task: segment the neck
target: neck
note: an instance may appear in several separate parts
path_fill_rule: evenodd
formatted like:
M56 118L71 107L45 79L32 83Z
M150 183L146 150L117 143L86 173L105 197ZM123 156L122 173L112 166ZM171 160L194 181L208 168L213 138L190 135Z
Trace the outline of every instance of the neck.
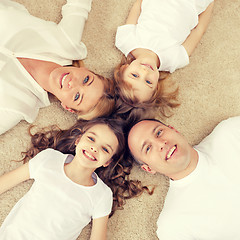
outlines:
M196 150L192 148L190 155L190 159L191 159L188 165L185 169L185 170L178 173L174 174L170 176L168 176L170 179L175 180L179 180L184 178L190 174L196 169L199 158L198 154Z
M73 160L76 158L74 158L71 163L65 165L64 168L64 169L66 176L74 182L80 185L87 186L92 186L95 184L92 178L92 175L95 169L86 168L82 166L76 161Z
M45 90L49 92L51 92L50 90L49 83L49 79L50 73L56 68L61 66L57 64L52 62L26 58L18 58L19 61L23 66L26 70L39 85Z
M154 63L155 63L157 68L159 68L160 64L160 61L156 53L148 49L142 48L136 48L138 49L134 49L131 53L136 59L143 58L152 58Z

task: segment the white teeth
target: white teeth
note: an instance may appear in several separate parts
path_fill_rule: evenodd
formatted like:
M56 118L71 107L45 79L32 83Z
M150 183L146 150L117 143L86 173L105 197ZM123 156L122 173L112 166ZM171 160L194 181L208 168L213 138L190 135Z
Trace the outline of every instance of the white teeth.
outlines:
M94 160L96 159L86 151L85 150L85 155L90 158Z
M169 151L167 155L166 159L169 159L175 150L176 148L176 146L173 146Z
M68 74L67 74L63 76L62 81L62 86L63 88L63 84Z

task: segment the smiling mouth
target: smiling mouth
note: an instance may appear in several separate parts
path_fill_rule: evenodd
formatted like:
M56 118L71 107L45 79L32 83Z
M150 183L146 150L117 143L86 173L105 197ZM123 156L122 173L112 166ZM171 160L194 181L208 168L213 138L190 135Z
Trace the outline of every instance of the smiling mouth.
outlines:
M97 159L95 157L85 150L83 150L83 152L84 156L85 156L91 161L97 161Z
M63 85L66 78L69 73L65 74L64 74L60 80L60 85L62 89L63 87Z
M172 156L176 150L177 148L177 147L175 144L168 152L166 156L165 160L169 160Z
M147 64L141 64L147 67L153 71L154 71L153 67L151 65Z

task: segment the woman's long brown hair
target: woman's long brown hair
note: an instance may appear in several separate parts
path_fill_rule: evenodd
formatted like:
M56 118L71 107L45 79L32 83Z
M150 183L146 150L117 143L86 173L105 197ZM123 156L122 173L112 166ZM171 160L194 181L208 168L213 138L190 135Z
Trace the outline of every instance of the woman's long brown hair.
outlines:
M24 156L23 161L24 163L35 156L39 152L47 148L52 148L66 154L75 154L75 141L90 128L97 124L106 124L115 134L118 140L118 148L112 159L112 160L108 167L101 167L95 170L98 175L103 181L106 184L110 187L113 193L113 205L110 217L117 209L121 209L125 203L125 200L140 195L145 189L150 195L154 192L149 190L147 186L142 186L141 182L137 180L130 180L129 177L133 164L133 160L125 156L125 139L126 137L123 131L125 125L123 120L118 119L98 118L93 120L87 121L82 120L78 122L70 128L66 130L62 130L54 126L47 130L40 131L34 134L31 133L31 129L29 130L31 137L32 146L27 152L23 152Z

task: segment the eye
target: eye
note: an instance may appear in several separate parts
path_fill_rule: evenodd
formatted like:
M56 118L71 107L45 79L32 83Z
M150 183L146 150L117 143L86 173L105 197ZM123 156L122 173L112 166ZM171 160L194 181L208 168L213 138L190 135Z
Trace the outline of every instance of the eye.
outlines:
M147 152L151 149L151 145L148 145L146 148L146 153L149 153Z
M93 142L95 141L93 137L88 136L88 139Z
M84 78L83 83L86 84L89 80L89 76L88 76Z
M162 131L163 130L160 130L156 132L156 137L159 137L161 135Z
M104 152L109 153L108 149L104 147L102 147L103 151L106 151Z
M146 79L146 83L151 85L153 83L151 81L147 80Z
M78 100L80 96L80 95L81 94L77 93L74 98L74 101Z
M136 78L138 77L138 75L133 73L132 72L132 76Z

